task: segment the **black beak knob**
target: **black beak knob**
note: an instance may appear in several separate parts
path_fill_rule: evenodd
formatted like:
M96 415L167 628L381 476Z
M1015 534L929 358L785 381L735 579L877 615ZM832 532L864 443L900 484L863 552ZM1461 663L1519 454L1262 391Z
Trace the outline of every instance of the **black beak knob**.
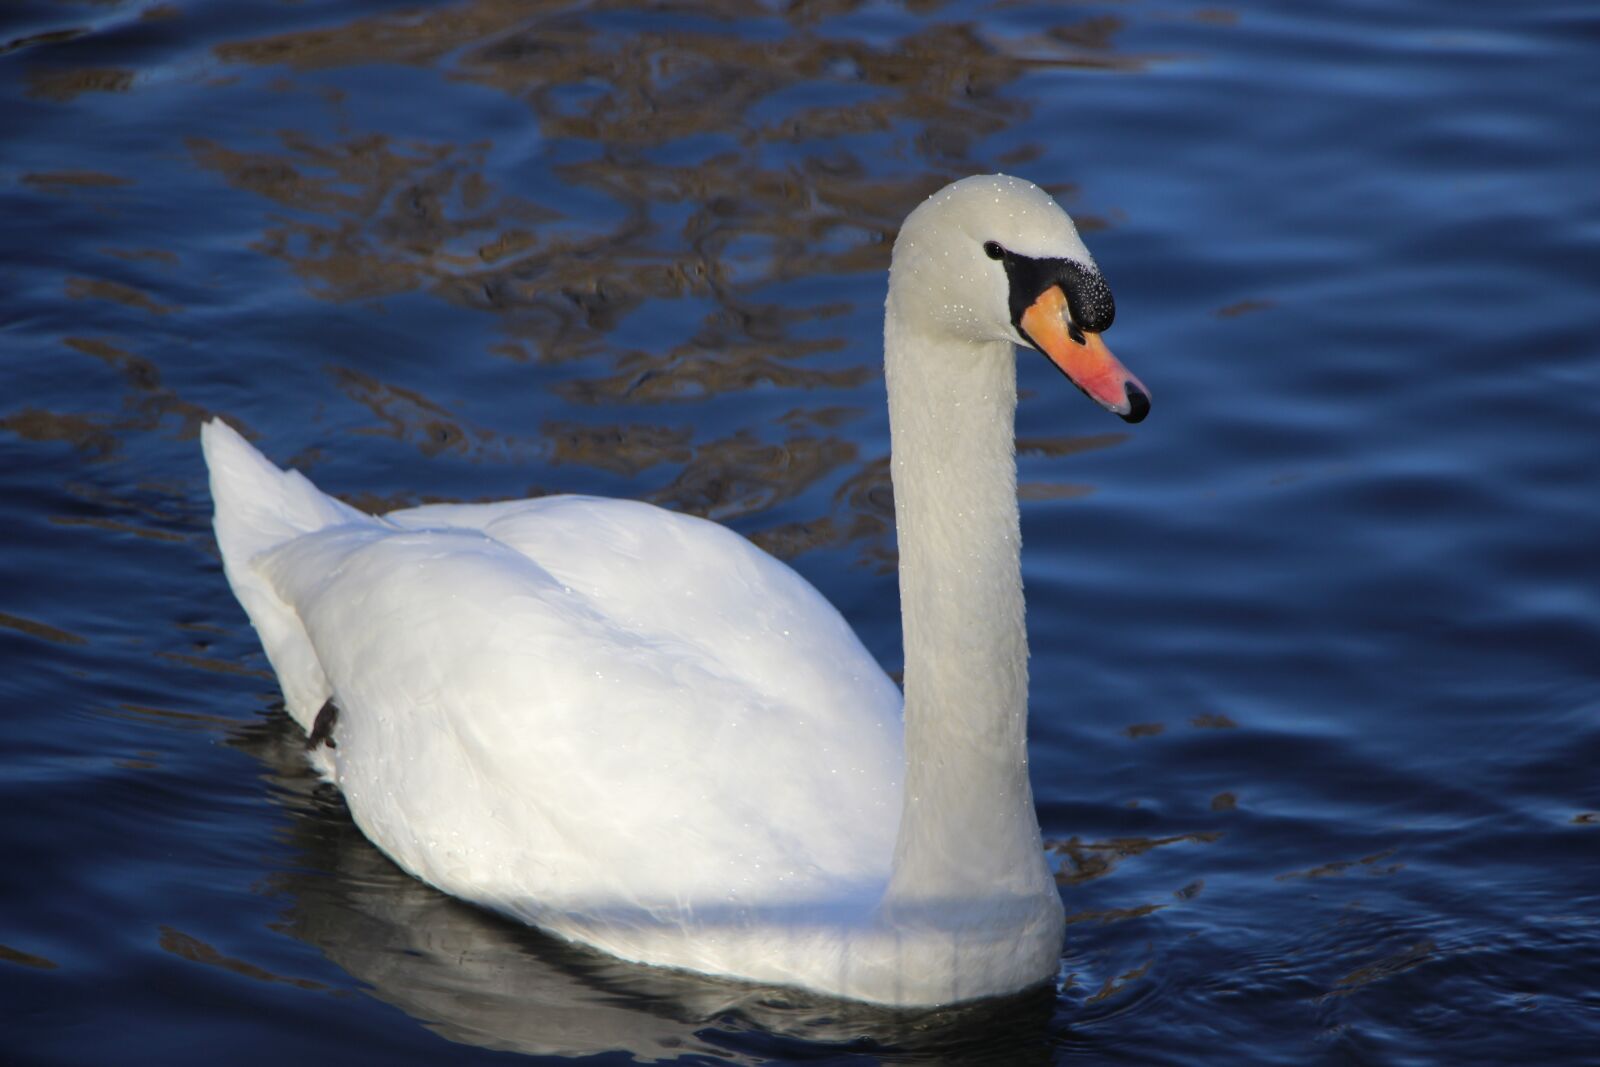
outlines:
M1149 412L1151 405L1148 395L1135 385L1130 384L1127 388L1127 398L1130 409L1128 413L1120 416L1126 423L1137 423L1143 420Z

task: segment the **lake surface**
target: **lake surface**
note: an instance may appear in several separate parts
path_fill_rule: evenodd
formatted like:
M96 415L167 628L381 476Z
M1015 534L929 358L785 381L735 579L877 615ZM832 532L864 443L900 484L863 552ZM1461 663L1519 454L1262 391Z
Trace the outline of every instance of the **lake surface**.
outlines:
M1600 1050L1600 311L1600 15L1591 4L1051 2L603 3L21 0L0 13L0 809L0 1058L9 1063L461 1063L526 1057L753 1063L1593 1063ZM396 870L308 771L262 654L219 569L196 433L201 418L223 414L271 456L364 508L573 491L643 498L726 522L795 566L839 606L889 671L900 659L879 329L889 247L904 213L948 179L1000 169L1040 181L1074 213L1118 297L1111 347L1152 389L1151 418L1126 428L1024 354L1018 423L1032 664L1031 773L1070 924L1054 989L957 1011L899 1015L639 968L564 946L439 895Z

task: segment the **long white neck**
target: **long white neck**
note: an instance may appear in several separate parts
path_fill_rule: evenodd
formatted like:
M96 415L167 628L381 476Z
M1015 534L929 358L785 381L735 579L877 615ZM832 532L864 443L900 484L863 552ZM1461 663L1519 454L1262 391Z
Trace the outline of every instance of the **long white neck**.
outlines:
M1044 857L1028 776L1026 748L1027 648L1021 575L1014 433L1016 394L1015 355L1009 342L976 343L924 334L899 312L891 295L885 327L885 360L889 399L904 652L905 732L907 767L904 803L886 906L1016 896L1056 895Z

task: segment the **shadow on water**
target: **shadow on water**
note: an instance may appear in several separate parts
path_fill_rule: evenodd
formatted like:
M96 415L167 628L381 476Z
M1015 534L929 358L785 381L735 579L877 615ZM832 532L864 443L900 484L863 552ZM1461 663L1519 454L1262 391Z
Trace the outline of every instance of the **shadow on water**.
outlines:
M304 733L280 710L230 732L227 743L264 762L268 784L291 820L285 833L297 862L269 874L263 891L288 903L277 929L316 947L379 999L404 1011L441 1036L458 1043L539 1055L578 1056L621 1050L644 1062L696 1055L753 1063L787 1055L815 1056L820 1045L879 1055L891 1061L959 1061L979 1054L1000 1063L1050 1063L1056 994L1050 987L980 1005L932 1011L896 1011L819 997L797 990L738 983L630 963L559 940L444 895L400 870L359 832L335 790L315 777L305 760ZM232 970L260 969L243 961L230 961Z

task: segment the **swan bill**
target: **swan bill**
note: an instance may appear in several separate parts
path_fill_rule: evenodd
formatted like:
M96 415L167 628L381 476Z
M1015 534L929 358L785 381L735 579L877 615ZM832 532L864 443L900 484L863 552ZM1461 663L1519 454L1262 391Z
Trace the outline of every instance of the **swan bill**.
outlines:
M1099 333L1080 329L1071 319L1066 295L1058 284L1044 290L1022 315L1019 324L1025 338L1045 355L1075 385L1093 400L1130 423L1140 422L1150 410L1149 391L1112 354Z

